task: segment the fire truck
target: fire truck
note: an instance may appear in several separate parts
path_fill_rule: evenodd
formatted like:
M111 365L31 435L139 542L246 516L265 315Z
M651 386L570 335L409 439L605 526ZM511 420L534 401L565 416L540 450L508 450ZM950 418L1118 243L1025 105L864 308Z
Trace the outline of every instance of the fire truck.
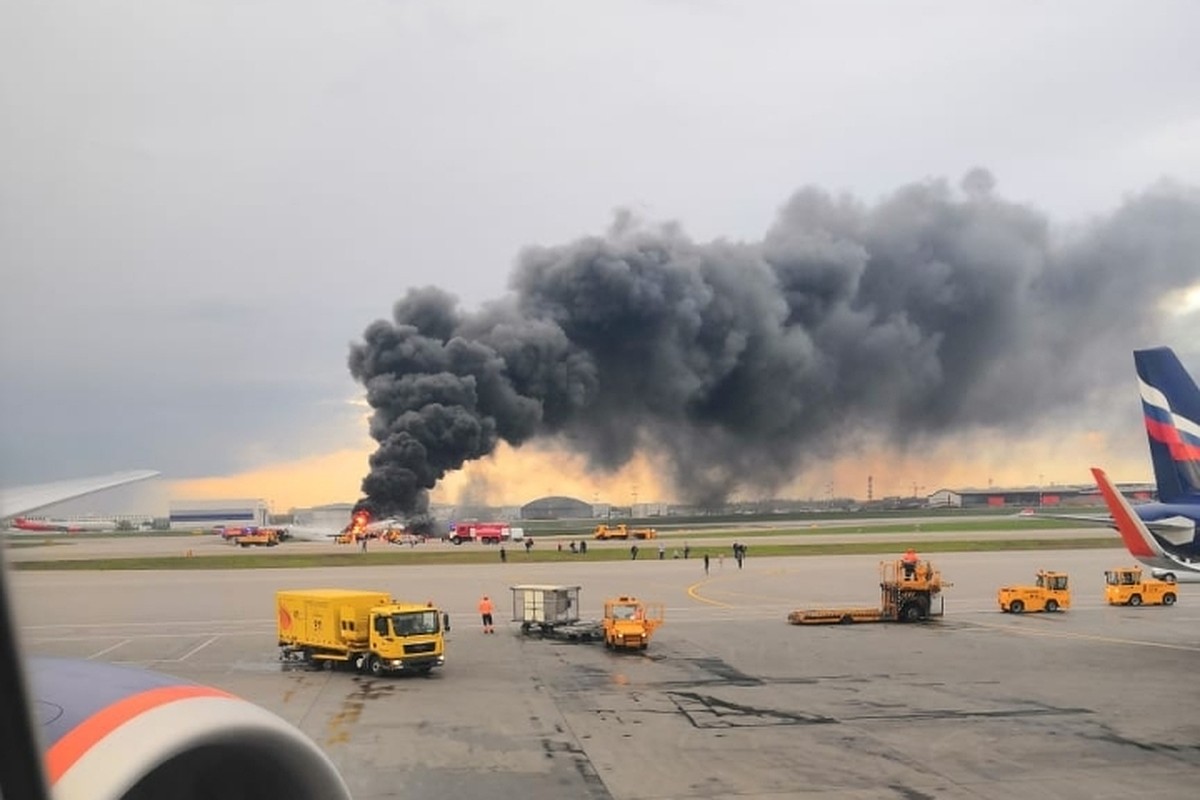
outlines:
M455 545L473 541L488 544L497 544L513 538L513 531L507 523L497 522L467 522L465 523L456 523L451 529L448 536L449 540Z

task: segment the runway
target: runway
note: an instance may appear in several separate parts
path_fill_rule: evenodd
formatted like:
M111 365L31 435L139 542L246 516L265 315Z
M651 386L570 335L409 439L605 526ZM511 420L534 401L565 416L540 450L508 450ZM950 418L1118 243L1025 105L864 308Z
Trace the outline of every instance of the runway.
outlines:
M894 543L901 551L912 542L933 541L1032 539L1087 539L1110 534L1105 528L1092 527L1016 530L921 530L921 522L914 522L911 531L889 532L856 532L853 525L824 525L797 533L781 533L771 528L728 529L719 534L703 531L661 533L657 540L623 540L597 541L588 536L572 535L539 535L534 538L537 546L544 548L586 539L589 549L627 549L637 543L643 558L652 557L661 542L669 552L681 550L686 542L697 554L706 549L714 553L722 549L728 554L732 542L741 540L752 548L757 544L829 544L851 542L875 542ZM6 549L5 558L12 562L159 556L255 555L266 558L286 554L353 553L356 546L332 542L288 541L274 547L240 548L209 534L163 536L159 535L92 536L82 535L46 537L35 535L15 535L7 541L15 545ZM451 551L457 547L446 541L432 540L416 547L420 551ZM408 550L409 546L370 542L370 552ZM462 550L485 550L494 546L469 543L459 546ZM510 543L507 548L520 550L520 543ZM1115 547L1121 541L1112 533Z
M1175 608L1109 608L1102 603L1102 570L1129 561L1123 550L945 554L935 559L948 581L946 618L930 624L797 627L784 622L788 610L807 605L873 604L877 598L877 556L748 559L742 571L728 558L705 576L699 560L274 570L108 573L12 573L21 631L28 652L141 665L226 689L269 708L302 729L330 754L358 798L619 798L1008 798L1023 792L1049 798L1192 797L1200 754L1194 666L1200 662L1200 589L1184 585ZM433 599L453 616L446 668L431 678L369 678L346 672L289 671L276 661L272 597L278 589L320 586L381 589L412 600ZM645 654L617 655L595 646L524 639L510 626L495 636L482 636L473 609L483 592L496 599L500 620L508 617L510 585L524 582L579 584L586 617L599 617L604 597L625 592L666 604L667 622ZM1076 603L1068 613L1014 617L995 610L995 589L1005 583L1028 582L1039 567L1070 572Z

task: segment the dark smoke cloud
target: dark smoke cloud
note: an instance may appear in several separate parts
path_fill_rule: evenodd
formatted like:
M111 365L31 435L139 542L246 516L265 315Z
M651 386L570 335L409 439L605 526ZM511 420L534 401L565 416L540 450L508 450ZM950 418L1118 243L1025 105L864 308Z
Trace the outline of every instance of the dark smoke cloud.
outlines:
M1120 349L1125 371L1130 346L1156 343L1162 296L1200 281L1200 192L1164 183L1129 199L1112 215L1071 232L1054 231L1043 213L995 196L992 175L975 169L955 189L942 180L909 185L874 206L809 187L794 194L760 243L693 242L675 226L648 227L621 213L607 234L555 247L529 247L518 259L509 295L476 311L462 310L453 297L436 288L414 289L396 304L393 321L375 321L351 351L350 368L374 409L370 433L380 443L362 487L372 504L389 512L421 510L429 490L448 472L492 452L501 439L517 446L536 436L557 436L601 469L617 468L643 447L668 458L675 486L689 500L714 502L740 486L777 487L811 463L866 432L899 443L979 429L1019 430L1114 380L1111 349Z

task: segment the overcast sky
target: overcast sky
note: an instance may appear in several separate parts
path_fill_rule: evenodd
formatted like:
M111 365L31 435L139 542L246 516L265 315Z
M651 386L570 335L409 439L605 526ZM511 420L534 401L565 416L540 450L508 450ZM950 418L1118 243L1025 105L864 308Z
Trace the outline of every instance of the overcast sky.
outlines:
M174 478L223 475L360 445L365 438L361 392L346 369L348 345L410 287L436 283L473 305L504 293L517 251L531 244L555 245L608 228L617 207L654 221L677 220L694 239L760 240L794 190L811 184L872 203L913 181L959 178L975 165L992 171L999 196L1033 206L1069 232L1165 177L1200 186L1200 6L1193 2L594 2L144 2L67 0L7 5L0 18L0 262L2 269L0 480L19 483L134 467L157 468ZM1161 343L1196 353L1189 342L1125 342L1128 348ZM1195 313L1178 330L1196 333Z

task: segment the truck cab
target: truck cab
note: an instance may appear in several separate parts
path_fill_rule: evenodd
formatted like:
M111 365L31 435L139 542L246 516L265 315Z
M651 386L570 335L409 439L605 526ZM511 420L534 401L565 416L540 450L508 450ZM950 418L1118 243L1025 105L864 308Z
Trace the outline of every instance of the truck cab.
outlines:
M1105 571L1105 600L1110 605L1173 605L1177 599L1177 586L1173 583L1144 577L1141 569L1137 567L1124 567Z
M425 673L444 663L444 638L445 620L436 608L408 604L391 604L370 609L368 652L360 655L355 659L355 667L375 675L396 671L415 671Z
M1068 575L1063 573L1039 570L1033 586L1024 585L1001 587L998 592L998 602L1002 611L1017 614L1027 612L1055 612L1070 607L1071 598Z

